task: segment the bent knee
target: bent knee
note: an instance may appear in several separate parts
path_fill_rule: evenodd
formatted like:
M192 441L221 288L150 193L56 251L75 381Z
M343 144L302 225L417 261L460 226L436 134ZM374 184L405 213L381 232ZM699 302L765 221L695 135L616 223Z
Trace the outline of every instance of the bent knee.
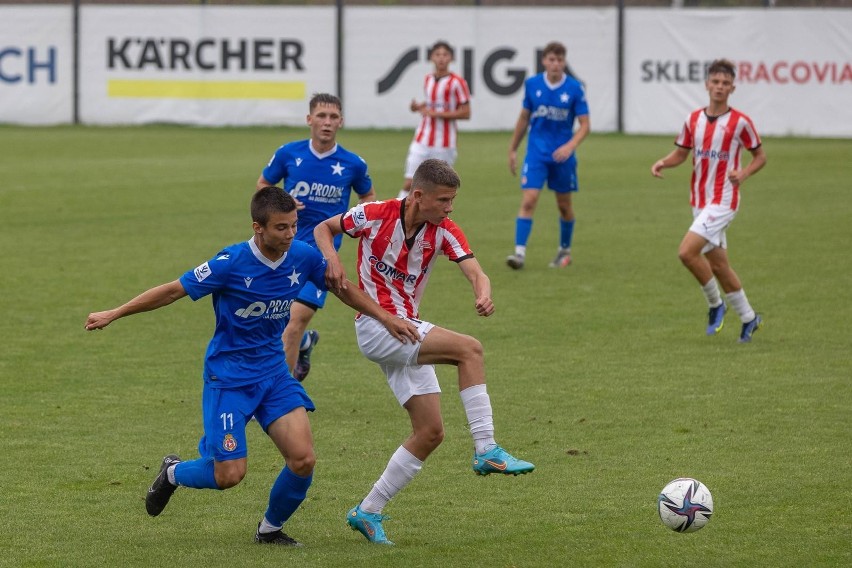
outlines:
M222 470L216 470L214 473L215 479L217 484L220 489L227 489L236 486L244 479L246 472L245 468L225 468Z
M428 427L422 429L416 433L418 440L422 446L428 447L431 451L438 447L444 441L445 432L442 424Z
M315 468L316 460L315 453L311 452L303 456L295 457L289 457L286 461L287 467L294 473L300 476L305 477L311 474Z
M688 265L694 262L696 258L700 257L700 253L696 254L693 250L685 247L681 247L678 251L678 257L681 263L685 265Z
M459 346L466 357L471 358L476 358L480 359L484 358L484 350L481 342L477 339L471 336L463 335L463 340L459 342Z

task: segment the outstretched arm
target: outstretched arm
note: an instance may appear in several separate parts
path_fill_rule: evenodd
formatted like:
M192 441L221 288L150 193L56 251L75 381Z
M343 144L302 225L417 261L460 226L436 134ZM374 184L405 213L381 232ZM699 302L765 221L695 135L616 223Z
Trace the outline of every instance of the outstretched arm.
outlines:
M86 330L93 330L102 329L117 319L138 313L157 309L170 304L187 295L179 280L157 286L146 291L124 304L111 310L90 313L85 324Z
M458 263L460 268L465 276L471 284L475 295L475 308L479 316L487 317L494 313L495 308L491 296L491 286L489 277L485 274L475 257L471 257Z

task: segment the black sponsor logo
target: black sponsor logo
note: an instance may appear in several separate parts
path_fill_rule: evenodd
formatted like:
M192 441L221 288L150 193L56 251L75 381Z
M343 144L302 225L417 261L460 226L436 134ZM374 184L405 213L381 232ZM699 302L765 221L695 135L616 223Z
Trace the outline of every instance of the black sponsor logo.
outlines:
M303 71L305 67L303 61L304 45L299 40L275 38L232 39L228 38L202 38L194 40L180 38L128 37L120 38L107 38L106 53L108 69L141 70L198 70L207 71L220 70L259 71Z
M532 67L514 66L505 66L505 62L514 63L518 56L518 50L508 46L501 46L487 52L481 60L481 75L485 88L499 96L510 96L521 90L531 68L533 74L543 72L540 49L535 50ZM376 94L381 95L389 91L395 86L410 67L422 61L428 61L428 47L412 47L403 51L387 73L376 82ZM471 93L478 87L475 83L476 67L479 62L473 48L462 48L458 58L460 73L468 83Z

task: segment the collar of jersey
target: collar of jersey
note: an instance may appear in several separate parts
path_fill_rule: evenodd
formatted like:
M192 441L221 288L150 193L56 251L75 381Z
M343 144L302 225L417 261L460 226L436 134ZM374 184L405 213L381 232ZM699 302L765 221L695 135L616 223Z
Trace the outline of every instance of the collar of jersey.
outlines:
M334 154L338 150L338 145L336 142L330 150L324 153L318 153L314 148L310 139L309 142L309 148L312 154L319 159L323 159Z
M253 254L261 263L274 270L281 266L286 258L288 253L286 251L284 254L278 261L272 261L263 255L259 248L257 246L253 237L247 242Z

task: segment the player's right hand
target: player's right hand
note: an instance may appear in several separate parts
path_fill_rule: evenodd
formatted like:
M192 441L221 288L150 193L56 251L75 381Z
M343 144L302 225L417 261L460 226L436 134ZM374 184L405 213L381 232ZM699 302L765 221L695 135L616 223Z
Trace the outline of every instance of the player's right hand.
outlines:
M384 324L386 328L392 336L401 342L414 344L421 340L421 338L416 326L408 319L391 315Z
M113 310L107 310L109 311L95 312L89 314L84 328L89 331L103 329L113 321Z

